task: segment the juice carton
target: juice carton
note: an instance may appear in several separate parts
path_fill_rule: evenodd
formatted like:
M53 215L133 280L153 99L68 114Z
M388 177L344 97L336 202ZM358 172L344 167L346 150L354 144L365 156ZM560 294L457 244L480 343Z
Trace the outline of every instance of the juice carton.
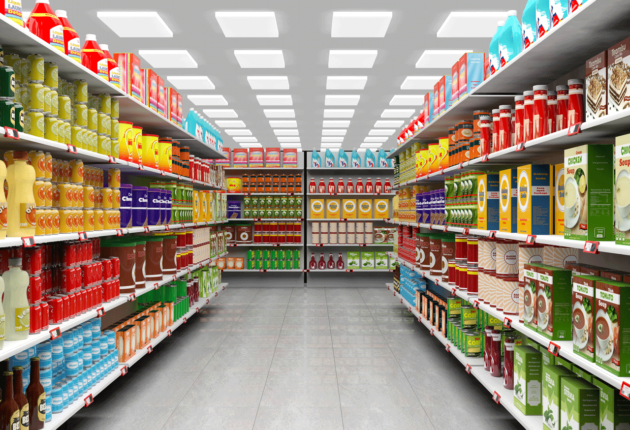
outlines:
M466 53L459 59L459 73L458 77L459 81L458 90L459 88L458 96L458 100L465 96L482 83L484 79L484 67L485 53Z
M517 216L517 232L521 234L532 235L548 235L553 233L552 217L553 209L552 204L551 185L551 166L546 165L530 165L522 166L517 169L518 185L518 195L517 199L518 203Z
M542 415L542 357L539 351L529 346L522 346L514 346L514 405L525 415Z
M598 428L600 422L599 415L599 402L600 394L598 388L579 377L575 376L573 377L563 377L561 383L560 418L560 428L563 429L567 428L578 429Z
M489 173L478 175L477 186L477 195L478 229L485 230L498 231L500 227L499 175L498 173Z
M573 352L589 361L595 362L595 313L596 305L595 300L596 286L596 282L602 278L596 276L582 275L574 275L572 279L572 302L571 306L572 314Z
M537 281L536 302L537 322L538 332L544 336L551 340L572 340L571 321L571 282L572 272L569 270L546 265L534 264L537 268Z
M561 393L562 385L562 378L570 376L576 376L573 372L561 365L543 365L542 390L543 402L542 406L543 414L543 430L560 430L559 426Z
M558 164L553 166L553 180L552 184L553 188L554 212L553 234L558 235L564 235L564 164Z
M500 231L505 232L512 233L517 231L517 169L508 169L500 172L499 177L499 191L500 213Z
M596 307L594 311L595 315L595 358L596 364L615 375L623 377L630 376L630 352L624 347L629 341L630 318L627 318L625 310L630 306L630 285L625 283L599 279L596 283Z

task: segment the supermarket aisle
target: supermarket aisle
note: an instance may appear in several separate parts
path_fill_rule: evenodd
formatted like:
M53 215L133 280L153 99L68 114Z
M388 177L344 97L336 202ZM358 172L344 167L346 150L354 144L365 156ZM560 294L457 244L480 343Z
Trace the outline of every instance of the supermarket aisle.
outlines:
M430 429L459 428L492 430L522 428L501 406L494 404L488 392L419 324L393 298L384 287L379 289L230 289L170 338L96 399L93 405L77 414L68 424L69 429L116 429L118 424L135 430L148 429L317 429Z

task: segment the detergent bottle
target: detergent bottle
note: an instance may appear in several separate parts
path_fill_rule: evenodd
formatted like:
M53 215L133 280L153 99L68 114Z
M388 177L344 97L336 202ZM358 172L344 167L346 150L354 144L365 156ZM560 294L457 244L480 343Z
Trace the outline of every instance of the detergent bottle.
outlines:
M84 66L103 79L109 82L109 71L108 60L96 40L96 36L93 34L87 34L85 43L81 51L81 61Z
M550 13L549 0L537 0L536 11L536 18L538 35L538 39L542 38L550 29Z
M18 25L24 28L24 25L21 0L4 0L0 5L0 12L10 19Z
M502 32L499 38L500 67L503 67L522 51L522 30L521 25L517 18L517 10L510 10L508 13L508 19L507 19Z
M495 34L490 43L489 52L490 74L492 75L497 72L500 68L499 43L499 39L502 33L505 21L499 21L498 24L497 30Z
M69 21L67 17L67 12L64 10L57 10L56 13L62 25L63 31L65 50L66 55L77 62L81 64L81 47L80 38L77 32L72 26Z
M108 45L102 43L101 48L107 60L109 81L111 83L118 88L120 88L121 80L120 68L119 68L118 64L109 51Z
M530 47L537 39L537 31L536 14L537 0L528 0L522 15L522 34L523 48L526 49Z
M566 19L569 13L569 4L568 4L570 0L550 0L550 12L551 22L553 27L557 26L561 22Z
M63 53L65 53L65 48L63 27L61 22L52 9L49 4L49 0L36 0L36 4L31 13L27 22L27 27L31 33L35 35Z
M35 200L33 192L33 188L35 180L35 171L33 167L28 164L28 153L25 151L14 151L13 155L14 159L13 163L7 169L7 181L9 190L8 199L8 220L7 237L31 237L35 236L36 219Z

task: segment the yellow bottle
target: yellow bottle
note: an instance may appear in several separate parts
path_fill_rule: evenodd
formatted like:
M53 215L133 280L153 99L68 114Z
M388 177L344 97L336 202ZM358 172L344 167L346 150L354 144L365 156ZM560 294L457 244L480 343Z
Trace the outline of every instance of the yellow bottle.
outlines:
M8 202L8 222L7 237L24 237L35 236L36 224L36 219L35 200L33 192L33 188L35 180L35 171L33 167L27 164L28 154L26 151L14 151L14 163L7 168L7 181L9 189Z
M0 189L0 239L5 239L7 234L8 221L7 202L5 194L3 189ZM7 170L6 166L4 162L0 161L0 184L4 185L7 174Z

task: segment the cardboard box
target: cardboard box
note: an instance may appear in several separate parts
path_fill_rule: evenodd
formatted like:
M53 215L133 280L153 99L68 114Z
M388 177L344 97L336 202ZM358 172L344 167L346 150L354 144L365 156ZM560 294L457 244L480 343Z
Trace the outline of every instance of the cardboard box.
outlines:
M620 245L630 245L630 134L616 137L615 152L615 169L614 176L615 180L614 195L614 220L615 242Z
M284 148L282 151L282 167L293 168L297 168L298 163L297 156L297 148Z
M518 184L517 211L517 232L520 234L533 235L549 235L553 233L553 216L551 170L550 165L545 164L541 165L528 165L522 166L517 169Z
M573 377L564 377L561 381L562 384L560 406L560 428L563 429L596 429L599 425L599 389L595 386L585 381L579 377L575 376Z
M500 220L500 226L499 231L504 232L513 233L517 231L517 208L518 204L517 199L517 169L508 169L500 172L499 183Z
M158 113L165 117L166 114L166 89L164 84L164 80L158 75L157 77L158 93L157 105Z
M432 173L436 173L439 169L438 157L439 147L439 143L428 143L428 159L426 160L427 168L427 173L431 174Z
M554 221L553 230L553 234L558 235L564 235L564 164L562 163L553 166L552 187L553 187L554 213L553 217Z
M141 61L137 56L131 53L115 53L114 58L119 67L121 76L121 89L129 95L142 103L142 86Z
M250 168L254 167L256 168L260 168L264 166L264 148L249 148L248 153L248 163Z
M325 219L326 210L325 207L325 203L324 199L310 199L310 218L315 219Z
M613 229L613 192L614 186L611 171L613 171L613 146L604 144L599 145L584 145L564 150L565 162L565 225L564 238L568 239L588 241L612 241L615 237Z
M440 86L442 82L440 78L440 80L434 84L433 95L432 106L433 104L433 117L431 118L437 118L439 117L441 113L440 108Z
M581 251L575 248L567 248L548 245L544 247L543 259L544 264L557 267L568 268L572 265L578 263L579 254Z
M178 124L181 128L182 127L183 121L183 98L181 94L177 92L177 126Z
M358 199L358 219L369 219L373 218L373 209L372 207L373 203L373 199Z
M537 284L536 307L538 332L550 340L572 340L571 321L571 297L572 283L571 285L572 274L570 270L539 264L532 264L536 267L537 279Z
M360 253L358 252L347 252L347 267L348 269L357 270L361 269L361 264Z
M608 82L607 77L607 52L605 51L586 61L586 70L585 74L586 78L584 95L585 93L586 111L585 119L587 122L607 115L607 110L608 106L607 99L607 86Z
M486 173L478 176L477 183L477 199L478 229L485 230L498 231L500 227L499 177L498 173Z
M452 66L451 99L453 104L458 101L460 92L459 85L459 60Z
M158 110L158 75L151 69L144 69L145 91L145 105L155 112L159 111Z
M542 357L539 351L529 346L522 346L514 346L514 405L525 415L542 415Z
M440 138L439 141L438 153L437 158L438 169L445 169L449 167L449 143L450 141L448 137Z
M445 93L440 97L443 97L444 102L444 106L441 110L442 113L446 112L452 105L452 76L448 75L442 78L444 79L444 84L440 89Z
M594 379L592 375L575 365L572 365L571 369L576 375L590 383L594 383L593 382Z
M361 269L364 270L374 270L375 266L375 257L374 252L361 252Z
M466 53L459 59L459 82L458 89L459 87L458 100L470 93L475 88L481 84L484 80L484 73L485 53Z
M381 219L379 218L387 219L390 217L389 212L389 199L374 199L374 218Z
M329 219L340 219L341 217L341 212L340 199L326 199L326 218Z
M630 402L620 395L620 391L597 378L592 377L592 384L599 389L599 429L615 429L630 428Z
M248 152L247 148L234 148L233 151L233 167L248 167Z
M424 109L425 127L433 121L435 115L434 104L434 92L429 91L425 96L424 105Z
M629 343L630 321L626 311L630 306L630 285L625 283L606 280L597 280L596 287L595 332L596 338L595 340L596 360L597 365L618 376L630 376L630 353L625 346Z
M572 302L571 306L572 318L573 352L591 362L595 362L595 313L596 305L595 300L596 282L602 278L595 276L573 274L572 281Z
M524 264L523 291L522 297L519 297L519 321L523 321L525 326L526 327L537 332L537 309L536 300L538 276L537 273L537 266L532 264Z
M265 148L265 167L280 167L281 159L281 148Z
M357 219L357 199L342 199L342 218L347 219Z
M630 92L628 88L628 67L630 67L630 37L620 42L608 49L607 56L608 71L607 78L608 113L612 114L630 107Z
M176 90L168 86L167 91L167 114L166 118L173 123L178 123L178 94Z
M374 253L375 255L375 268L381 270L387 270L388 268L388 259L387 254L388 253L379 251Z
M572 371L560 365L551 365L549 366L543 366L542 388L543 402L542 406L543 414L543 430L560 430L559 424L560 422L560 402L562 386L562 378L575 375Z

